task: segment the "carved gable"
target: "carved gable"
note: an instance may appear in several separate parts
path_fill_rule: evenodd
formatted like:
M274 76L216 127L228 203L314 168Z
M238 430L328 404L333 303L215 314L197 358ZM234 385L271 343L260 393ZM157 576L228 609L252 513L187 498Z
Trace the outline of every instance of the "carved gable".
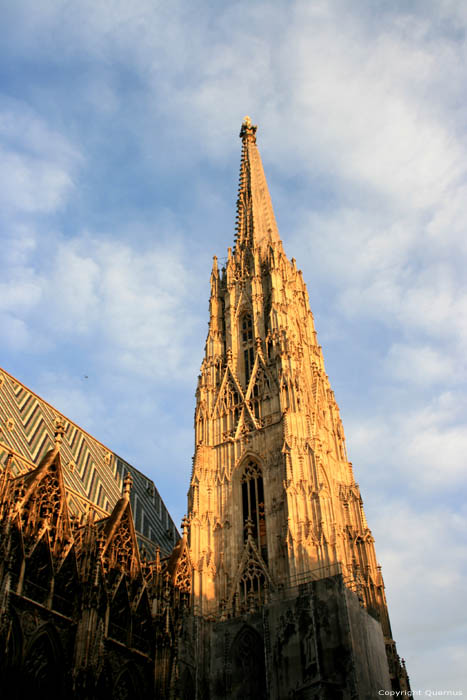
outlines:
M242 435L246 435L256 430L258 426L251 412L251 409L246 402L242 409L235 433L235 439Z
M141 566L130 503L126 498L122 498L116 505L111 515L101 522L101 531L104 542L101 558L105 571L116 569L129 576L134 577L141 572Z
M229 367L226 367L225 374L215 403L214 412L218 415L224 415L238 408L243 403L243 393L241 388Z
M267 602L268 593L271 589L273 584L267 567L257 547L253 537L248 536L238 568L231 588L228 602L228 606L234 614L244 611L252 611L265 602Z
M34 538L36 544L47 531L47 539L52 556L60 562L65 558L72 544L73 540L69 518L59 452L57 447L46 454L39 466L34 470L18 477L9 484L9 495L17 515L17 521L24 538Z
M192 565L186 539L184 536L177 544L168 562L168 570L171 576L173 585L182 593L190 593L192 585Z

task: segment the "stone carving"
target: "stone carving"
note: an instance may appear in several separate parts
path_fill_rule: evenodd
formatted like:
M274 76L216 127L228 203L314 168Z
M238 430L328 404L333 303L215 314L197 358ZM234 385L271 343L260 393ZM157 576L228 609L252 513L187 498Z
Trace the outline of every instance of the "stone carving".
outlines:
M0 629L2 690L9 696L86 700L100 698L186 700L317 698L375 697L378 688L408 690L408 677L392 640L382 577L351 464L347 461L344 432L315 331L306 286L293 258L290 262L282 247L256 142L256 128L247 117L241 128L242 147L235 244L220 272L216 257L212 266L209 329L196 393L195 451L183 537L173 546L168 517L148 479L131 469L139 488L135 516L145 533L148 517L166 551L161 553L142 532L146 550L139 547L130 500L131 477L123 479L123 461L8 376L1 376L2 440L12 439L20 425L25 456L1 443L0 508ZM370 679L361 693L355 684L363 678Z
M344 434L338 408L325 369L321 348L318 344L306 286L294 260L289 261L282 247L256 142L256 129L247 118L241 128L242 147L235 244L229 251L225 267L220 273L215 259L211 276L210 323L197 392L197 416L204 405L214 407L205 416L203 445L196 448L193 477L189 495L190 516L200 518L201 526L191 530L190 549L193 561L200 561L203 551L213 547L213 559L224 563L213 575L206 567L195 572L193 591L197 608L209 615L225 615L220 591L229 591L230 614L239 614L249 608L256 609L267 578L290 587L298 576L322 576L337 566L349 573L348 587L355 588L354 555L360 564L358 579L365 608L378 612L387 641L391 640L385 597L372 541L366 538L368 528L360 502L347 495L358 491L346 454ZM264 513L272 515L258 557L256 535L244 542L245 493L238 459L245 450L268 457L258 463L264 484ZM232 524L222 539L215 536L214 523L227 520ZM218 471L217 490L210 490L213 468ZM218 392L218 365L227 366ZM309 644L303 651L313 666ZM354 533L349 546L347 531Z
M84 523L70 522L60 456L60 426L55 447L46 454L36 469L14 478L6 469L0 482L0 545L3 555L0 561L0 591L10 590L16 595L0 595L0 619L7 621L7 639L11 638L10 651L0 662L3 686L9 697L18 692L24 697L91 698L99 687L99 697L148 697L146 664L160 665L158 680L162 697L169 692L172 669L164 660L165 649L175 648L178 621L189 600L191 589L191 563L185 540L174 571L170 557L142 563L139 553L129 499L132 479L126 478L122 496L109 516L95 521L91 509ZM121 662L133 657L134 670L118 675L118 658ZM108 647L109 640L116 640L122 647ZM114 667L103 671L106 657ZM23 669L20 680L15 675L19 666ZM22 637L28 642L24 645L18 640ZM5 637L0 624L0 639Z

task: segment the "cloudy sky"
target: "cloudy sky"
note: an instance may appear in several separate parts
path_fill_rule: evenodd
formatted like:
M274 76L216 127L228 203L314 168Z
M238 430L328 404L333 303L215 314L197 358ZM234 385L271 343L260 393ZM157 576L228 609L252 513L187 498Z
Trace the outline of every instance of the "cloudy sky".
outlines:
M222 2L165 0L0 0L0 230L1 242L0 311L3 367L155 480L176 521L184 514L193 447L194 390L206 336L211 255L224 256L233 239L240 146L238 130L245 113L259 124L258 139L285 250L303 269L331 383L341 409L348 445L385 578L394 635L407 664L413 689L467 690L465 577L467 514L465 502L467 305L467 124L466 3L461 0L285 0Z

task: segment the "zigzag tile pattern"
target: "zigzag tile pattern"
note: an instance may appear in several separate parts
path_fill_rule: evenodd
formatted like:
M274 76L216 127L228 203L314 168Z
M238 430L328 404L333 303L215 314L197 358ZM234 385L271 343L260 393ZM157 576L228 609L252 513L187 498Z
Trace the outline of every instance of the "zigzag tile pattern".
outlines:
M70 509L77 517L81 517L92 507L99 517L109 514L121 495L123 479L128 471L133 479L131 503L140 544L151 554L157 544L165 554L171 551L178 537L178 532L153 482L139 471L74 423L4 370L0 370L0 464L2 469L10 453L13 457L11 467L16 474L35 468L47 451L53 447L56 424L60 422L65 428L61 449L61 456Z

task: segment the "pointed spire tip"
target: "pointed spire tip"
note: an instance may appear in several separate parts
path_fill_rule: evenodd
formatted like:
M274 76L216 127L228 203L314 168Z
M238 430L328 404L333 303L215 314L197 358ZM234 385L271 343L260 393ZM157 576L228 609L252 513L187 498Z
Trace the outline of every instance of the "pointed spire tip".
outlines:
M241 130L239 135L243 141L250 140L256 143L256 137L257 125L253 125L249 116L245 116L245 117L242 123Z

